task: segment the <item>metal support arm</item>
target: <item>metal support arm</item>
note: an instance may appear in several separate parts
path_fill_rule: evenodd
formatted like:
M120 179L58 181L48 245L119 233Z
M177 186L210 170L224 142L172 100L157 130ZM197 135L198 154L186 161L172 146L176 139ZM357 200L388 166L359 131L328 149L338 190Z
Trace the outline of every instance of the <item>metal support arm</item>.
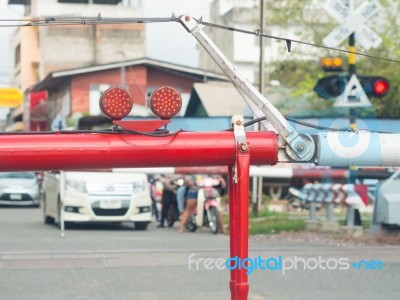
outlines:
M199 26L198 22L190 16L182 16L180 20L182 24L196 39L199 43L207 52L231 81L257 117L265 116L277 130L280 135L286 141L286 151L290 158L296 161L309 161L314 157L315 151L315 146L313 140L307 136L300 135L285 119L279 111L250 83L240 74L202 29Z

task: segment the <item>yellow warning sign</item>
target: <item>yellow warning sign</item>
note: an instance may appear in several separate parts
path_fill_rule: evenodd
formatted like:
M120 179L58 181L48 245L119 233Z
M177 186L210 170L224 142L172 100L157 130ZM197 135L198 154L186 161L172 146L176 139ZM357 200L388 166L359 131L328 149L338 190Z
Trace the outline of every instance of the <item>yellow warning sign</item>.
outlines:
M20 106L23 102L23 94L19 89L15 88L0 88L0 107L16 108L16 107Z

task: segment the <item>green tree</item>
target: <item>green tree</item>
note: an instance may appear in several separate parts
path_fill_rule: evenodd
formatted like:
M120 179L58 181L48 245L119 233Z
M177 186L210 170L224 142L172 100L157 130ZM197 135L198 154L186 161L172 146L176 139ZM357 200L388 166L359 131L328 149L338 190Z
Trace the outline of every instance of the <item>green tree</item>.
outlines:
M289 94L284 102L297 102L300 96L305 97L310 109L316 109L327 108L331 106L332 102L320 99L312 90L318 79L325 76L319 64L319 59L328 56L341 56L346 63L347 55L336 51L319 48L312 49L311 46L302 46L293 42L292 47L296 52L296 58L302 54L310 56L310 51L317 54L312 58L307 60L299 59L292 59L284 61L274 62L269 78L278 80L289 89ZM322 45L322 39L338 24L320 7L312 6L315 0L293 1L268 0L266 4L266 27L277 25L285 28L298 27L296 39ZM398 63L357 56L356 70L358 75L371 76L383 76L388 78L391 84L390 92L383 99L371 99L379 117L400 117L400 64ZM360 47L355 48L357 52L362 52L372 55L398 60L400 59L400 50L398 46L400 39L399 23L400 1L390 0L381 0L380 2L383 8L382 12L370 22L366 24L372 28L382 37L383 41L378 48L366 51ZM344 42L340 48L347 49ZM347 70L347 62L343 67Z

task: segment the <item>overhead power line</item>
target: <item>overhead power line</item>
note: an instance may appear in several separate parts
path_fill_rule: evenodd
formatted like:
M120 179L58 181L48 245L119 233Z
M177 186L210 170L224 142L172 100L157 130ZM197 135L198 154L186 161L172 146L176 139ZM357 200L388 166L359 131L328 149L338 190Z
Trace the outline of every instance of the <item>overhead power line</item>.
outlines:
M289 52L291 52L291 42L296 43L314 47L326 49L346 53L350 53L374 59L377 59L396 63L400 63L400 60L371 55L361 52L351 51L334 47L330 47L319 44L293 39L282 37L267 34L263 33L259 30L253 31L221 25L202 21L201 19L197 20L197 21L205 26L226 30L248 34L256 36L261 36L267 38L284 41L287 43L287 47Z
M117 24L163 23L170 22L181 22L180 16L176 17L174 13L170 18L102 18L100 12L97 17L66 17L58 18L54 17L25 19L0 19L0 27L19 27L42 26L54 26L77 25L94 25ZM400 64L400 60L373 55L362 52L351 51L334 47L330 47L319 44L283 37L267 34L258 30L252 31L208 22L204 22L201 17L200 19L195 19L198 23L202 25L219 29L231 31L278 40L286 42L289 53L291 50L292 43L302 44L307 46L320 48L345 53L352 53L359 56ZM7 22L19 22L21 23L2 24Z

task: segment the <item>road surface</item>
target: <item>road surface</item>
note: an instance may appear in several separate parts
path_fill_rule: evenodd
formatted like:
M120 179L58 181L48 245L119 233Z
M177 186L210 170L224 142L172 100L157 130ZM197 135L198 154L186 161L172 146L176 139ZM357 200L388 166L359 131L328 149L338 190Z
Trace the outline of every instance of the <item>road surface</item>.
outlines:
M147 231L136 231L131 224L113 225L78 225L68 229L64 238L60 238L60 233L56 226L43 225L41 209L36 208L0 208L0 299L12 300L17 299L41 300L54 299L114 299L202 299L231 299L228 287L229 272L226 268L209 270L201 263L206 258L229 258L229 236L215 235L205 231L179 234L176 228L159 229L152 223ZM367 261L380 259L383 263L383 270L303 270L290 270L284 275L279 271L256 270L249 276L250 284L249 299L259 300L264 299L308 299L372 299L399 299L400 291L400 246L373 246L369 247L341 246L294 241L265 241L261 239L252 239L250 257L275 258L281 256L285 258L300 257L304 259L321 257L328 258L348 258L351 262L363 259ZM189 257L193 258L189 270Z

